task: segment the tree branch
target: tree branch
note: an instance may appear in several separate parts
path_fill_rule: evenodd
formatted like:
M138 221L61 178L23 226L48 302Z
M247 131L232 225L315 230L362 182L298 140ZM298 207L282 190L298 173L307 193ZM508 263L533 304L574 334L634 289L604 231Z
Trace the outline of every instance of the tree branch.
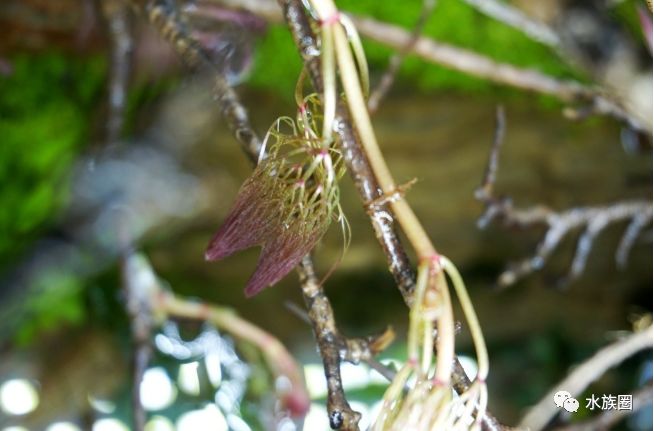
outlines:
M521 209L515 208L508 197L496 197L493 190L499 164L499 152L505 135L506 121L503 109L498 107L496 119L496 131L487 166L481 185L475 193L476 198L484 204L486 208L477 225L483 229L489 225L493 220L498 219L508 226L528 227L536 225L547 225L547 231L533 256L512 264L498 278L499 287L507 287L535 271L542 269L554 250L569 233L583 227L584 231L579 239L570 270L564 282L568 282L577 278L583 273L595 239L604 229L613 224L628 220L629 224L616 251L615 259L618 267L625 268L629 254L643 228L652 221L652 201L626 201L598 207L577 207L561 212L556 212L542 205Z
M361 198L365 205L376 235L389 264L389 268L406 303L410 306L415 285L415 274L396 232L392 212L384 201L379 184L373 174L371 167L358 142L345 107L341 103L337 108L335 128L341 140L345 159L349 174L353 179ZM298 0L279 0L286 21L291 31L316 93L321 93L323 89L320 60L315 36L302 5ZM469 387L470 382L459 362L455 359L453 369L453 380L458 391L463 392ZM494 418L487 412L482 422L485 430L498 430L502 428Z
M639 351L652 347L653 340L652 335L652 325L647 328L632 334L601 349L593 356L575 368L565 379L560 382L534 406L530 409L522 420L520 426L536 431L542 430L558 411L553 401L554 394L561 390L568 391L573 398L582 393L591 383L595 381L609 369L616 366Z
M123 257L123 274L126 284L137 300L139 321L147 321L147 329L160 324L169 317L193 319L207 321L238 339L251 343L261 350L274 378L283 376L289 379L291 387L285 388L278 395L287 409L296 416L307 412L310 400L304 385L303 373L291 354L286 349L280 341L270 334L238 316L235 312L229 309L195 301L186 300L164 289L146 257L140 253L130 252Z
M102 7L110 39L111 53L109 71L108 98L108 116L106 125L105 138L108 143L115 143L119 138L124 126L128 87L131 68L131 56L133 48L132 31L130 27L129 13L127 6L120 0L102 0Z
M109 80L107 93L107 115L104 133L104 145L110 145L117 143L122 133L125 121L127 94L132 62L133 37L127 5L119 0L102 0L101 7L110 41ZM131 393L132 425L135 431L143 431L146 425L147 415L141 401L140 390L143 377L152 356L152 347L150 341L152 329L150 303L139 288L123 270L123 281L122 285L126 311L130 324L133 349L131 360ZM119 226L119 235L123 241L126 248L130 242Z
M639 119L631 115L621 106L598 91L571 80L560 80L533 69L525 69L504 63L500 63L474 52L440 42L421 36L414 45L413 53L428 61L474 76L494 82L555 97L564 102L581 104L589 107L587 112L612 116L631 125L639 130L649 130ZM399 27L367 18L352 16L353 21L361 34L396 49L401 49L411 38L410 33Z
M376 112L382 100L390 89L402 63L406 57L413 48L424 28L424 27L436 4L436 0L423 0L422 10L411 34L411 38L404 47L396 52L391 58L387 69L381 78L376 88L372 91L368 100L368 109L371 114Z
M556 32L548 26L529 17L519 10L507 3L503 3L496 0L461 0L480 12L496 20L520 31L534 40L552 47L557 47L560 43L560 39Z
M303 261L299 268L303 296L313 328L316 340L323 363L328 392L327 409L331 429L340 429L350 431L358 431L358 425L361 415L352 409L346 399L342 384L340 369L341 359L341 350L346 348L337 330L330 302L325 295L313 269Z
M144 374L152 357L151 337L153 325L153 313L151 293L148 287L143 285L142 279L138 278L131 267L129 259L130 251L121 258L123 282L123 291L125 295L126 307L131 329L134 351L132 357L132 383L131 394L133 426L135 431L144 431L147 417L141 401L140 390Z
M581 110L587 115L596 114L610 116L628 124L635 129L651 134L651 125L644 123L640 117L629 112L602 89L593 88L572 80L560 80L533 69L527 69L495 61L478 53L422 36L413 45L411 52L424 60L486 80L520 89L552 96L566 103L572 103L584 106ZM400 27L368 18L349 15L360 34L397 50L401 50L411 42L412 33ZM281 18L273 0L211 0L233 8L243 8L272 22L279 22ZM579 117L571 110L565 110L573 118Z

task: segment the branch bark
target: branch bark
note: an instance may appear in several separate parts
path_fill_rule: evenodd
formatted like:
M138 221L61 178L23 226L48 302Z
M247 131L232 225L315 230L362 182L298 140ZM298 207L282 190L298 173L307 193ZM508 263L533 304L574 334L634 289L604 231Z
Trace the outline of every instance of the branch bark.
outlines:
M384 201L381 188L373 174L371 167L358 142L358 137L353 129L345 106L341 102L337 108L335 128L341 140L345 159L350 176L352 177L372 223L375 233L389 264L389 268L407 305L411 305L413 292L415 285L415 273L395 229L393 213ZM291 30L295 42L302 57L315 91L321 93L323 89L319 52L316 39L303 6L298 0L279 0L287 24ZM470 386L470 381L456 357L453 368L453 380L458 391L463 392ZM483 424L485 430L498 430L503 428L490 414L486 413Z

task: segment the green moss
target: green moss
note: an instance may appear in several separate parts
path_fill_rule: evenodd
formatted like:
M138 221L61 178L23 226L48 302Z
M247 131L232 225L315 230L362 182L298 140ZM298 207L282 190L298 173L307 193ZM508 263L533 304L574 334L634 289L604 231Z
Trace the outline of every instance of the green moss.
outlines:
M270 27L266 34L258 43L256 48L254 65L252 74L247 84L256 88L273 89L288 100L292 100L295 85L300 73L302 65L291 36L286 27L277 25Z
M63 324L79 324L85 319L86 311L84 303L83 288L80 280L69 274L44 274L34 287L34 291L39 293L30 295L24 305L24 313L14 340L19 345L27 345L34 339L35 335L44 331L50 330Z
M557 77L576 77L549 48L531 40L518 31L482 15L459 0L440 0L426 24L424 34L436 40L472 50L500 62L506 62L517 66L534 68ZM292 97L295 81L301 65L290 35L284 26L273 26L260 42L251 81L254 86L274 89L287 98ZM397 85L410 87L425 92L441 90L450 90L470 92L497 91L498 86L483 80L430 63L415 57L409 57L402 66ZM345 0L337 2L339 7L348 12L371 16L379 20L412 29L420 13L421 2L406 3L400 2L380 2L376 0ZM379 73L385 69L392 51L383 45L363 39L372 74Z
M13 74L0 79L0 182L4 186L0 198L0 267L4 266L11 256L15 256L48 221L65 200L66 173L85 138L90 120L90 108L101 92L105 72L105 63L101 57L86 59L71 59L59 54L22 55L9 59L13 67Z

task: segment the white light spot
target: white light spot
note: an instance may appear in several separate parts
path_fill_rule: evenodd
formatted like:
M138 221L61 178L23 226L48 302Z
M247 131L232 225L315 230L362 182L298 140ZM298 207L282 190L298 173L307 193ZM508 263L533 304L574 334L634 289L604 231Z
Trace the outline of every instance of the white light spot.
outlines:
M147 423L145 427L145 431L175 431L175 427L171 420L165 417L161 416L153 416Z
M105 414L110 414L114 412L116 408L116 404L108 400L97 398L89 394L88 400L93 409L100 413Z
M196 362L187 363L180 365L179 370L177 382L179 387L181 391L191 395L197 396L200 392L200 383L198 373L199 362L195 361Z
M316 404L311 403L310 409L305 418L304 426L303 431L313 431L328 430L330 429L329 422L326 410L323 406Z
M251 431L250 427L243 419L238 416L234 414L227 415L227 422L231 431Z
M6 413L12 415L23 415L32 412L38 406L39 400L38 394L32 383L24 379L13 379L5 382L0 388L0 408Z
M277 431L296 431L297 429L293 420L287 417L283 418L277 426Z
M174 348L172 341L165 335L161 334L157 334L154 339L156 347L164 354L171 355Z
M359 427L363 430L367 430L371 424L374 418L371 415L371 411L369 407L364 403L355 401L351 401L350 405L353 410L361 413L361 418L359 422Z
M176 397L176 390L173 385L171 380L165 370L161 367L157 367L146 370L143 377L140 388L140 392L141 402L144 408L149 411L154 411L163 409L171 405L174 401Z
M459 361L469 379L474 380L477 374L478 370L478 366L475 360L467 356L459 356Z
M310 397L314 399L323 397L327 395L327 387L323 367L321 364L308 364L304 366L305 380Z
M207 370L208 378L214 387L219 387L222 380L222 373L220 355L217 351L211 351L205 355L205 365Z
M117 419L111 418L106 418L96 421L93 425L92 431L129 431L128 427L124 423Z
M177 423L177 431L228 431L228 426L226 420L221 412L215 404L210 404L201 410L196 410L185 413L178 418Z
M367 387L370 383L370 375L367 369L363 366L356 365L349 363L343 363L341 366L341 373L343 384L343 388L346 390L359 389ZM324 371L323 373L323 380L324 378Z
M12 426L8 427L2 428L2 431L29 431L27 428L19 426Z
M277 377L275 381L275 388L276 392L279 392L284 393L289 392L292 388L292 383L288 377L284 375L280 375L282 376Z
M373 404L370 408L371 425L373 425L381 412L383 405L383 400L380 400Z
M75 424L70 422L57 422L50 425L50 426L46 428L46 431L81 431L79 427Z

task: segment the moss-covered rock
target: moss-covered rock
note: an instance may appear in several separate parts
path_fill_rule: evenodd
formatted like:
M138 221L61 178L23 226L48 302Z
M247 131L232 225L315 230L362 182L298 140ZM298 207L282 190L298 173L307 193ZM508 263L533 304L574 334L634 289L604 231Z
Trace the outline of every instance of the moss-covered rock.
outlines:
M0 268L21 250L48 221L65 200L66 178L71 163L85 141L89 126L91 109L101 91L105 74L105 65L100 57L85 59L74 59L58 54L36 54L32 55L22 55L9 59L13 69L11 75L0 78L0 183L2 187L0 200Z

